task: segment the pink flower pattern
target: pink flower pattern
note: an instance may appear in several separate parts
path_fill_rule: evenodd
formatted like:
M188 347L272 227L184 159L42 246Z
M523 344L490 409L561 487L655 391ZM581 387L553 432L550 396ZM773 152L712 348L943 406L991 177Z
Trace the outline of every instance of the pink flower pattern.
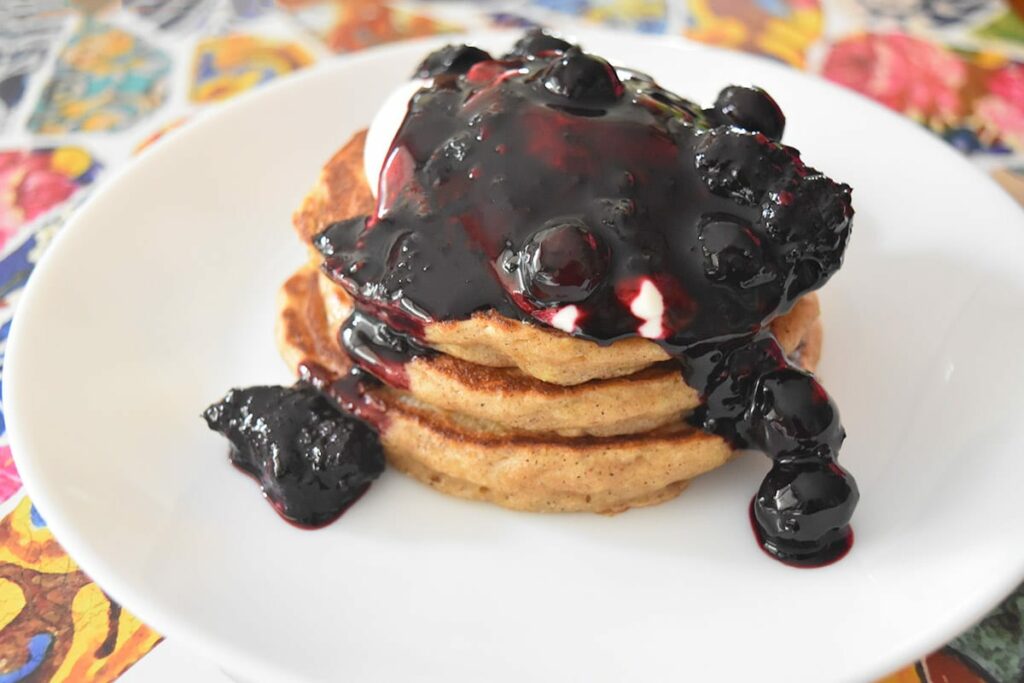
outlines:
M71 197L78 188L90 182L97 166L83 151L76 148L68 154L74 163L71 167L56 163L60 150L51 149L17 150L0 151L0 250L22 226Z
M1011 146L1017 149L1024 149L1024 67L1020 64L1012 64L995 72L987 82L988 94L980 98L974 105L974 112L985 131L1000 137Z
M832 46L824 62L822 72L827 78L857 91L897 111L921 121L967 152L987 151L1004 153L1024 150L1024 65L990 53L955 50L902 33L871 34L861 33L844 38Z
M872 98L895 110L920 118L929 119L936 117L949 121L960 117L963 113L959 92L967 80L967 67L962 58L955 53L942 47L905 34L891 33L887 34L859 34L843 39L833 46L825 61L823 72L826 77Z
M21 479L15 467L10 448L7 444L0 446L0 503L5 501L21 488Z

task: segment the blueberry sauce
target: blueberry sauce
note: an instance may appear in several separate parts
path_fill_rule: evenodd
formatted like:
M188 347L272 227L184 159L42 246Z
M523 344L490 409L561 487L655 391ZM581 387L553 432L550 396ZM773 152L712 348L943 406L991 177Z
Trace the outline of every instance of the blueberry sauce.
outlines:
M755 514L756 499L752 499L748 507L748 515L753 533L762 550L770 557L793 567L811 569L817 569L837 562L847 555L854 543L854 531L848 523L845 527L829 530L826 538L816 542L812 548L795 551L789 548L781 548L763 531Z
M409 382L406 364L412 356L421 356L433 353L409 335L399 332L374 316L363 310L357 310L349 317L340 330L340 341L343 347L356 361L359 367L390 386L402 389L409 389Z
M423 330L428 322L463 319L489 309L511 318L548 324L601 344L639 335L651 339L679 360L686 383L701 392L705 404L690 417L694 425L725 438L733 445L764 451L774 463L753 501L753 517L760 545L777 559L797 565L825 564L846 552L851 534L848 524L858 497L855 481L835 460L845 435L834 403L812 375L791 365L766 325L805 294L822 286L840 267L852 223L851 190L803 164L797 150L779 143L786 122L780 108L763 90L733 86L722 91L714 108L706 110L658 86L648 75L621 70L558 39L531 32L500 60L463 46L446 48L428 57L418 71L434 81L414 95L382 169L375 213L330 225L313 242L324 257L324 271L355 298L357 313L342 331L342 343L361 369L400 389L409 383L401 367L412 356L427 353ZM349 377L350 403L366 393Z
M230 457L236 467L260 482L263 494L282 517L296 526L314 529L331 523L363 494L384 469L384 459L377 435L366 423L343 412L309 383L301 382L292 387L262 386L231 390L221 401L210 406L203 414L208 426L228 438L232 446Z
M307 361L300 364L298 371L300 381L308 384L333 400L342 411L372 426L378 433L386 428L388 424L386 405L369 391L381 385L381 381L361 367L355 366L345 375L338 377L328 369L315 363Z

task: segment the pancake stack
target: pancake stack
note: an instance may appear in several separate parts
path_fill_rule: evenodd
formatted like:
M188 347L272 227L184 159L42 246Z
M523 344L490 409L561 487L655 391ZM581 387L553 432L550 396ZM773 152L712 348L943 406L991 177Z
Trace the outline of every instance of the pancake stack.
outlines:
M460 320L428 323L423 340L432 352L413 357L366 392L385 453L392 466L445 493L527 511L586 511L609 513L659 503L678 495L692 478L724 464L734 453L724 439L690 427L684 418L702 402L698 392L684 383L678 366L657 343L637 337L604 345L488 311ZM292 276L281 289L277 333L279 350L296 374L314 366L333 379L344 377L354 364L339 342L339 332L354 309L350 296L320 271L322 256L311 247L311 261ZM332 223L373 212L374 200L362 169L365 132L355 135L325 166L319 182L294 216L295 228L305 245ZM807 370L813 370L820 354L821 329L817 299L813 293L802 297L788 313L770 324L785 352Z

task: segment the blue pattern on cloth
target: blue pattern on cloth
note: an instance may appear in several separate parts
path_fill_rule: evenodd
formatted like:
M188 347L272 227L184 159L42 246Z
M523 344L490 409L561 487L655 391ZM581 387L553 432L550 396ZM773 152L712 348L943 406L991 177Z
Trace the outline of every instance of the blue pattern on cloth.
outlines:
M8 673L0 673L0 683L27 683L31 680L31 676L39 669L54 641L53 635L49 633L40 633L33 636L29 641L28 646L29 656L26 662L16 670Z
M59 57L55 71L45 89L28 124L32 131L52 134L76 131L118 131L128 129L163 104L167 96L167 79L171 65L169 56L140 38L118 28L90 20L84 20Z

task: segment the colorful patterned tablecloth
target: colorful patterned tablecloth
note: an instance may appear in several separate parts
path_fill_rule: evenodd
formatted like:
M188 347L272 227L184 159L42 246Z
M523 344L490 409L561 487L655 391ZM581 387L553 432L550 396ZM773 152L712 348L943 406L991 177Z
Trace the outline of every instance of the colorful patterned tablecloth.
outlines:
M114 170L158 137L170 134L197 112L290 73L372 45L438 33L540 24L571 30L574 26L600 24L625 30L674 35L765 55L853 88L918 121L964 153L1024 202L1024 0L535 0L499 2L381 2L374 0L213 0L0 0L0 359L21 290L64 219ZM162 637L115 604L63 552L24 493L7 444L0 411L0 683L31 681L113 681L160 644ZM939 651L885 679L887 683L1024 681L1024 586L979 624Z

